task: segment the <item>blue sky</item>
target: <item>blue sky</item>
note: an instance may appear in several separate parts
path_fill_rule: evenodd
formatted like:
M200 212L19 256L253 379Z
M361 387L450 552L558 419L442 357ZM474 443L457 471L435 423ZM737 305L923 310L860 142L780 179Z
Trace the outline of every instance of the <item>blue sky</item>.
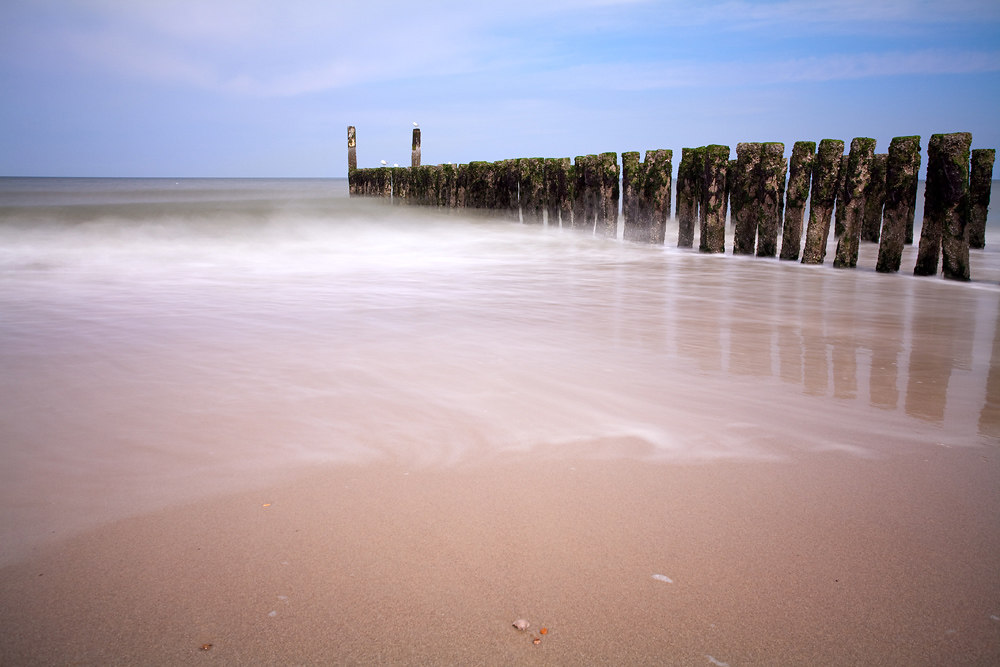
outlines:
M0 14L0 176L346 176L346 125L357 125L359 166L374 166L382 159L408 165L411 122L421 122L424 163L670 148L745 141L784 141L789 152L794 140L873 136L883 152L894 135L935 133L971 130L974 147L1000 147L1000 1L844 0L750 2L642 1L386 2L296 2L292 0L2 0Z

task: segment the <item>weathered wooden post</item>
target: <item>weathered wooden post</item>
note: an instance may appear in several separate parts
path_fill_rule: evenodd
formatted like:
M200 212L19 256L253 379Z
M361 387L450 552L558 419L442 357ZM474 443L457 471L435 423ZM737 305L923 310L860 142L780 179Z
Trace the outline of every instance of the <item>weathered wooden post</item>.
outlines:
M760 214L757 227L757 257L773 257L777 255L777 238L783 210L783 194L787 165L787 161L783 156L785 144L777 142L767 142L762 144L760 167L759 196L760 206L758 210Z
M638 196L638 213L645 230L645 238L635 239L643 242L660 244L664 242L666 222L670 216L672 173L672 150L652 150L646 152L643 165L644 177Z
M599 183L598 223L595 231L600 235L606 238L617 238L618 213L620 198L619 170L617 152L605 152L598 156L597 164L599 172L598 178Z
M622 152L622 209L624 228L623 240L646 242L644 225L645 221L640 216L639 198L645 179L645 165L640 163L640 152Z
M709 145L703 148L703 172L701 192L701 213L699 251L709 253L725 253L725 183L730 151L729 145Z
M760 204L759 196L760 166L762 151L762 144L757 142L743 142L737 144L736 150L737 156L733 176L733 181L730 185L730 205L734 228L733 255L752 255L754 251Z
M894 137L890 143L886 167L886 193L878 259L876 270L883 273L895 272L900 269L902 252L908 233L912 236L916 189L920 162L920 136L915 136Z
M816 143L809 141L797 141L793 146L789 170L783 226L780 259L795 261L799 259L802 236L805 207L809 197L810 182L816 150Z
M467 200L469 188L469 164L459 164L456 169L456 195L455 204L456 208L463 209L467 207Z
M598 219L601 209L600 195L601 191L601 172L598 155L576 156L576 176L575 199L573 211L573 228L596 231Z
M520 208L524 224L542 224L545 205L544 158L526 158L518 161L518 188Z
M693 247L694 227L697 220L701 195L700 191L704 167L702 157L702 148L683 148L678 173L676 212L678 223L678 247L687 248Z
M968 243L964 232L968 217L968 202L969 163L971 140L971 133L933 134L928 145L928 164L925 194L924 215L914 275L927 276L936 274L940 251L943 247L944 260L943 272L945 278L968 281L970 277Z
M857 263L861 228L863 221L865 205L864 195L870 179L876 139L859 137L852 140L844 186L845 215L844 232L838 243L834 264L834 268L855 268Z
M544 170L546 197L546 207L549 226L560 227L560 223L569 228L571 220L571 201L569 196L568 181L570 162L570 158L546 158L544 164Z
M512 220L519 220L520 205L518 193L520 178L521 160L515 159L506 159L491 163L492 175L492 190L488 205L486 207L497 211L501 217Z
M837 240L843 235L846 216L846 179L849 156L845 154L841 158L840 166L838 172L838 179L836 187L834 225L834 236Z
M452 209L457 207L457 170L455 165L448 163L439 166L440 174L439 178L438 201L438 207Z
M970 181L970 213L967 227L970 247L980 249L985 247L985 226L990 202L993 167L995 159L995 149L972 149Z
M862 240L878 244L880 238L882 215L886 192L886 176L888 153L875 154L871 166L871 171L869 183L865 193L865 204L861 235Z
M809 219L807 227L805 244L802 256L802 264L822 264L824 260L829 236L831 215L835 200L844 142L839 140L824 139L820 143L813 169Z
M421 130L418 128L414 128L412 132L411 164L411 167L417 167L421 165Z
M348 126L347 130L348 148L348 168L349 190L350 195L354 195L358 194L357 186L354 173L357 169L356 144L356 131L354 126Z

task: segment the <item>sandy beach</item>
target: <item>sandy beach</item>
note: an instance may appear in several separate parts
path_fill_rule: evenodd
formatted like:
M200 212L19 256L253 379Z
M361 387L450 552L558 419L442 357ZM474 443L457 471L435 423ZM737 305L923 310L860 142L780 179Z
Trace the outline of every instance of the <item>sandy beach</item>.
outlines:
M857 271L603 241L563 230L427 214L328 197L323 183L228 185L193 183L185 193L162 194L157 184L110 184L83 206L7 212L0 230L0 447L0 664L7 665L824 665L994 665L1000 663L1000 261L993 242L973 255L973 284L874 273L874 245L863 245Z

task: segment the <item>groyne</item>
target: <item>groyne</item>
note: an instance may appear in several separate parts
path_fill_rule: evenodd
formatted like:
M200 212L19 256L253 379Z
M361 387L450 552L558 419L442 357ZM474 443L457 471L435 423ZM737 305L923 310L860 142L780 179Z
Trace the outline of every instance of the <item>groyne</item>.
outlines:
M921 165L920 136L894 137L886 153L875 154L876 140L864 137L854 138L846 155L844 140L797 141L787 159L783 143L737 143L735 159L730 159L730 146L683 147L674 184L672 149L648 150L640 163L640 152L613 152L561 158L532 157L463 164L420 165L421 131L414 127L410 167L357 168L355 126L347 128L350 195L385 198L396 204L482 211L525 224L578 229L606 238L617 238L620 210L625 241L655 244L671 243L665 234L673 195L678 247L692 249L697 227L701 253L726 253L726 219L733 227L733 253L813 264L824 264L832 224L837 243L834 267L856 268L860 242L879 243L877 272L899 272L904 245L912 244L918 172ZM995 149L971 149L971 133L933 134L928 145L928 171L921 236L914 275L935 275L941 265L946 279L970 280L969 248L983 248Z

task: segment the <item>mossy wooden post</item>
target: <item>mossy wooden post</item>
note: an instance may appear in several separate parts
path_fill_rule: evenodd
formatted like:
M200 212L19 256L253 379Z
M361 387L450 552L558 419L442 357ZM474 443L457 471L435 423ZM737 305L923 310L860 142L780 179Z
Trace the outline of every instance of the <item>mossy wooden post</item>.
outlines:
M824 139L820 143L814 164L812 179L809 220L807 226L805 243L802 255L802 264L822 264L825 258L830 229L831 214L835 202L844 142L840 140Z
M834 264L834 268L855 268L857 264L860 236L865 210L865 193L870 179L876 139L859 137L852 140L845 179L844 196L845 207L844 232L838 243Z
M687 248L693 247L694 227L698 217L701 184L703 169L701 149L697 148L683 148L678 174L676 201L676 214L678 221L678 247Z
M699 251L709 253L725 253L725 191L730 149L727 145L709 145L704 148L703 157L703 174L701 192L701 213Z
M456 186L455 207L461 209L467 208L467 204L469 173L468 164L459 164L456 168Z
M488 163L481 161L473 161L465 165L466 177L466 188L465 203L467 208L474 209L479 209L484 208L485 196L485 191L488 186L491 187L487 182L488 175L487 170Z
M622 209L624 229L623 240L645 242L645 221L641 217L639 205L639 199L645 178L645 165L640 163L640 152L622 152Z
M728 160L726 180L725 201L724 207L728 213L730 210L730 203L734 182L737 177L737 158ZM730 215L729 226L735 226L735 219Z
M607 238L617 238L618 213L620 200L620 173L617 152L606 152L598 155L599 186L598 222L596 228L597 235Z
M493 185L491 203L486 207L495 211L501 217L512 220L519 220L520 203L518 194L520 179L521 160L515 159L505 159L490 164L493 174L492 181Z
M878 244L880 236L883 210L886 192L886 173L888 156L885 152L881 154L875 154L871 166L870 180L865 193L865 200L864 213L861 234L861 240Z
M923 221L914 275L922 276L935 275L942 247L944 256L943 277L956 280L970 280L968 242L965 233L969 200L968 192L971 133L933 134L928 145L928 162Z
M985 247L985 226L990 201L993 166L995 159L995 149L972 149L970 181L970 202L969 221L967 225L967 231L970 248L981 249Z
M783 156L785 144L777 142L767 142L762 144L761 154L759 187L760 215L757 226L757 247L756 256L761 257L775 257L777 253L777 240L783 208L783 196L787 162Z
M354 173L357 169L356 144L356 131L354 126L348 126L347 130L348 148L348 166L349 194L354 195L359 194L354 177Z
M448 164L439 165L439 175L438 206L443 208L452 209L456 208L457 190L457 170L454 164Z
M785 203L780 259L794 261L798 261L801 248L804 214L809 195L810 183L816 151L816 143L809 141L797 141L793 146L789 169L789 175Z
M672 150L652 150L646 152L643 165L644 171L644 178L638 197L639 216L646 226L646 238L639 238L635 240L658 244L664 243L666 222L670 216L672 173Z
M414 128L412 132L411 163L411 167L419 167L421 164L421 130L418 128Z
M524 224L542 224L545 202L544 158L526 158L518 161L518 172L519 178L517 190L519 197L520 209Z
M731 214L734 227L734 240L733 255L753 255L756 236L758 212L760 204L758 183L760 179L760 165L762 153L762 144L757 142L741 142L736 147L737 156L733 176L733 182L729 185Z
M901 258L908 231L912 234L916 187L920 162L920 136L915 136L894 137L890 143L886 167L886 191L879 250L876 271L886 273L900 271Z
M601 173L598 155L587 155L576 157L576 195L574 207L573 222L574 228L595 231L600 213L601 204L600 200L601 180Z
M569 228L571 217L571 202L569 198L568 181L570 162L570 158L547 158L544 163L546 190L546 201L548 221L549 226L558 227L562 224Z
M847 167L850 156L846 154L842 156L838 173L838 180L835 193L834 237L838 239L843 235L846 216L846 183Z

